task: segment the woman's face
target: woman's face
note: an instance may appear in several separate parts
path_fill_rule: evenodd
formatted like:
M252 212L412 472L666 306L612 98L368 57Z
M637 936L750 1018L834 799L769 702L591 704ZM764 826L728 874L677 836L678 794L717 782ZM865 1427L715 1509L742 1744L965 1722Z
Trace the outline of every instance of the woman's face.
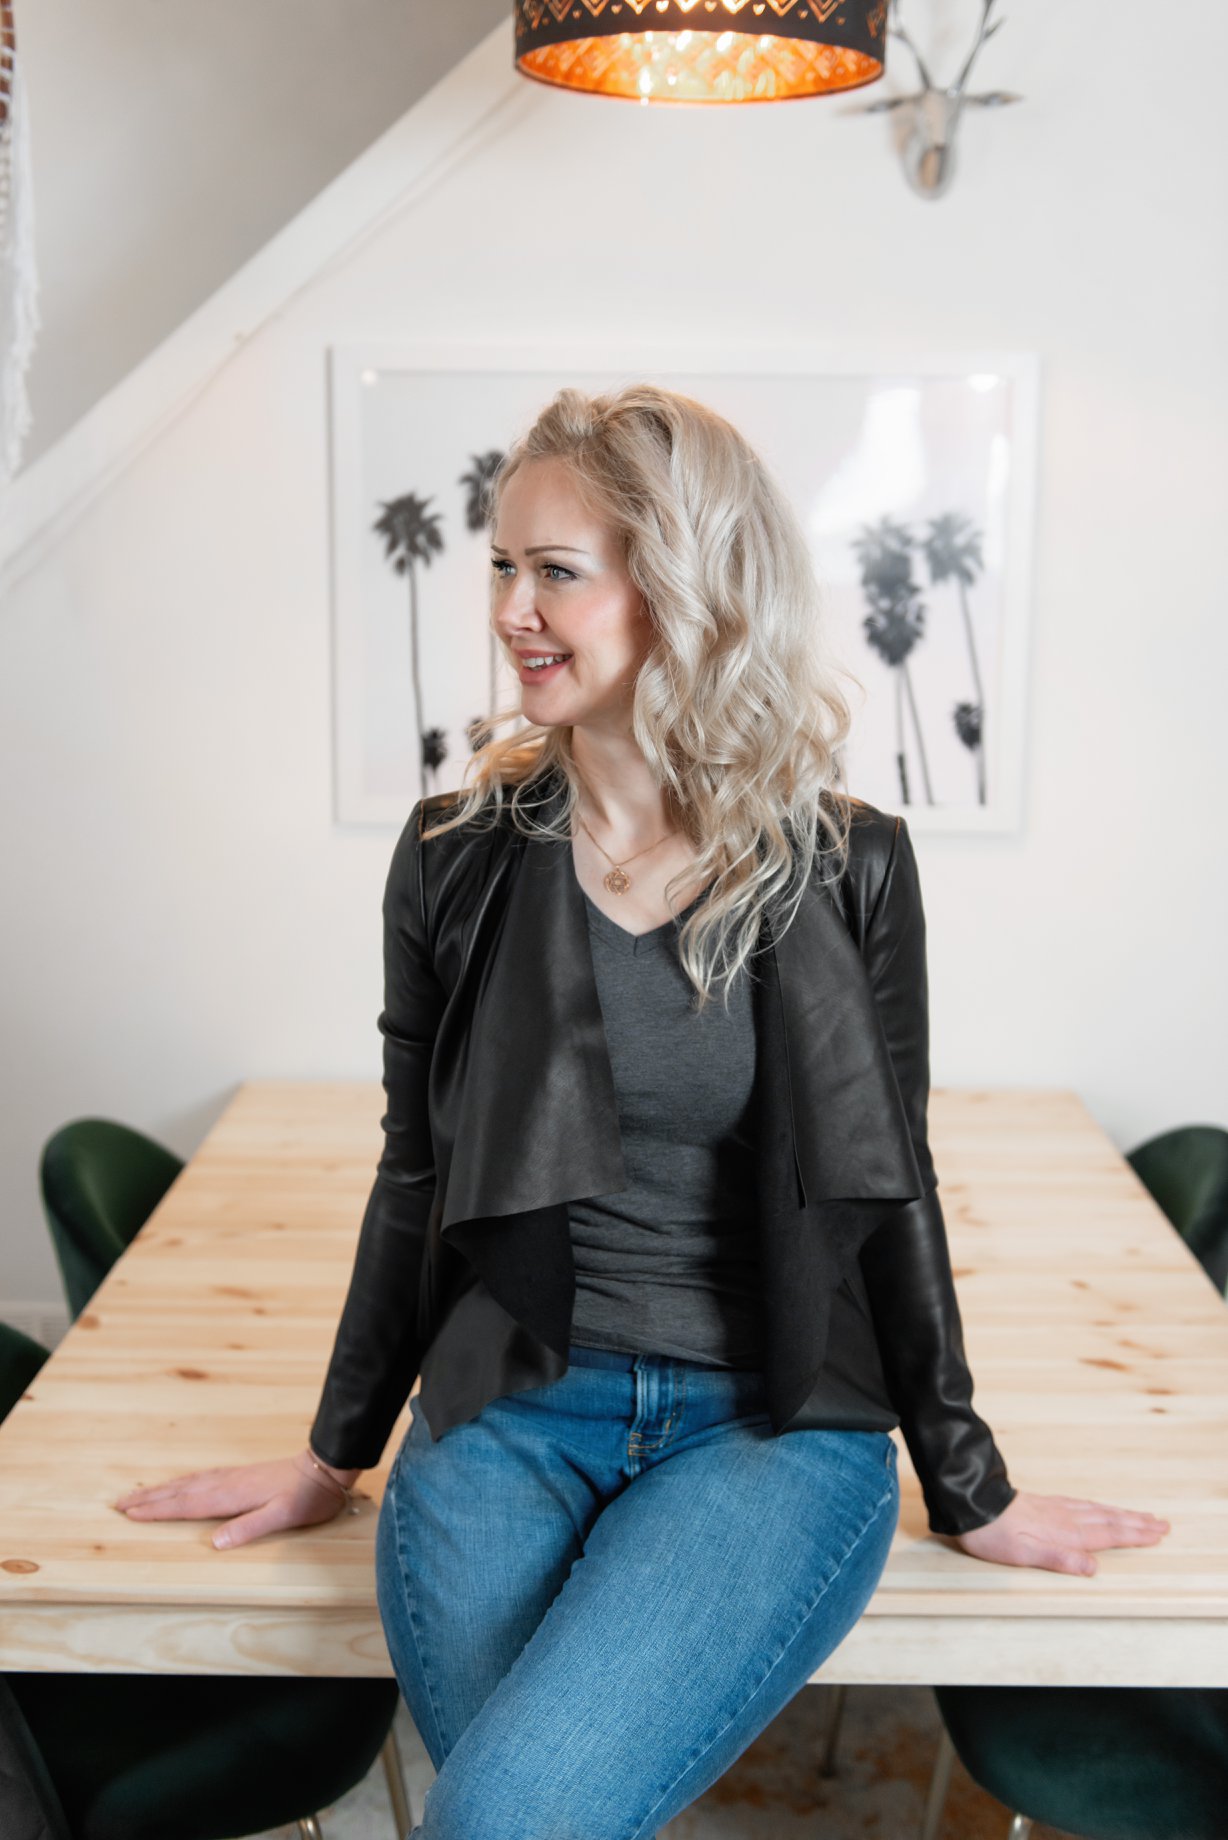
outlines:
M645 602L624 567L615 533L589 515L577 494L567 464L552 458L523 463L503 487L492 544L491 625L510 650L522 690L522 711L529 722L627 729L635 679L654 638ZM533 658L566 653L565 662L533 667Z

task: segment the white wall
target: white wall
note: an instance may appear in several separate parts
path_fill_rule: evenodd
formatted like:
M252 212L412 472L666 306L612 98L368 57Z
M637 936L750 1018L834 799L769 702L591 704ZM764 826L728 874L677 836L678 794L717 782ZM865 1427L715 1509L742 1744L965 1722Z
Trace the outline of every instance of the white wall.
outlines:
M157 343L424 92L508 12L505 0L448 0L444 7L411 0L211 0L203 8L180 0L40 0L21 9L19 35L31 120L42 327L29 378L33 424L23 457L28 466Z
M1222 735L1216 723L1228 669L1220 529L1228 465L1227 267L1221 229L1228 130L1218 96L1228 32L1223 14L1204 14L1198 55L1163 68L1152 7L1125 0L1111 14L1085 1L1058 9L1016 7L983 59L983 84L1022 90L1025 104L969 118L955 190L937 205L909 193L890 150L888 125L837 100L722 111L652 109L526 87L526 105L409 211L289 304L12 588L0 624L0 839L5 857L6 1094L0 1143L1 1295L18 1300L57 1294L34 1182L39 1146L60 1121L90 1111L126 1118L188 1155L244 1077L379 1077L380 896L394 834L338 835L330 823L328 532L324 346L367 336L537 336L545 330L759 336L1038 350L1044 371L1025 826L1018 837L919 839L930 929L935 1084L1075 1088L1122 1148L1182 1120L1228 1120Z

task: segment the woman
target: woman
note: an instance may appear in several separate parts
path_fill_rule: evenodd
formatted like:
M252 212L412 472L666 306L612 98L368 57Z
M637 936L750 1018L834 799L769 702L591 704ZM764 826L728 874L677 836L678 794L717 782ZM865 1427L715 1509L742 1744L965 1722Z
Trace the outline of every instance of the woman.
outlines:
M118 1502L134 1518L231 1516L213 1540L227 1546L339 1513L360 1470L376 1464L416 1375L422 1381L383 1498L376 1538L379 1606L397 1679L438 1772L427 1799L422 1840L628 1840L653 1834L720 1776L844 1638L875 1591L898 1523L895 1426L902 1425L935 1530L984 1560L1092 1574L1095 1549L1157 1542L1169 1524L1148 1513L1015 1489L972 1396L926 1129L928 1050L923 908L905 823L835 790L848 714L822 647L811 558L787 501L736 429L689 397L645 384L595 397L564 389L507 457L492 491L492 625L517 664L525 728L477 753L466 792L420 801L395 849L385 900L385 1143L309 1448L272 1463L198 1473Z

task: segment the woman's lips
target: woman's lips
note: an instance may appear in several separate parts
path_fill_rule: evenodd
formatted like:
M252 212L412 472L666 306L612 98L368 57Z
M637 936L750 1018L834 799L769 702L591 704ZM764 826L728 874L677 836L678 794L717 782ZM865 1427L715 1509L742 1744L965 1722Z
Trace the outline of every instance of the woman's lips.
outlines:
M533 682L553 677L571 662L570 655L557 663L530 668L524 660L518 661L518 675L522 683Z

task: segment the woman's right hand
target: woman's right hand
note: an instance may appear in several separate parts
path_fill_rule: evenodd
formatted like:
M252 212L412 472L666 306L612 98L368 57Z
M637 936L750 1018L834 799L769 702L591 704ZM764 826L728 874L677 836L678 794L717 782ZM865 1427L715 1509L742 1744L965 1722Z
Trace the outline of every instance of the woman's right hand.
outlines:
M219 1518L224 1522L211 1536L216 1548L237 1547L261 1536L325 1522L335 1517L347 1504L345 1491L361 1472L357 1470L339 1470L326 1465L323 1475L305 1450L287 1458L200 1470L152 1486L131 1490L111 1505L134 1520L196 1519Z

